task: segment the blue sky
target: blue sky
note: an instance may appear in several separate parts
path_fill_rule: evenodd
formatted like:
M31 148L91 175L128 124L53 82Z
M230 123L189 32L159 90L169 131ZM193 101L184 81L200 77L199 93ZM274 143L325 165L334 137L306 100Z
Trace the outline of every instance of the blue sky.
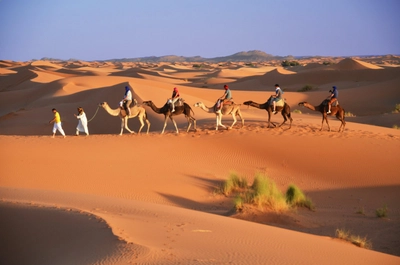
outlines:
M338 56L400 54L400 0L250 0L246 1L230 0L64 0L0 0L0 59L5 60L24 61L46 57L65 59L98 60L168 55L213 57L230 55L239 51L260 50L270 54L283 56L290 55L298 56L305 55Z

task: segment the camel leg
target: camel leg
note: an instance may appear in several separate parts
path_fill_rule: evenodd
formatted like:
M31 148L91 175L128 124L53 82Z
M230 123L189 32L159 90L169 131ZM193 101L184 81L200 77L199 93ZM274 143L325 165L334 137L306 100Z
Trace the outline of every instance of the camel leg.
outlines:
M324 120L325 120L328 127L328 131L330 132L330 126L328 121L327 116L326 114L323 114L323 117L320 131L322 131L323 127Z
M196 125L196 121L193 117L192 119L193 125L194 126L194 130L197 131Z
M123 134L124 124L124 118L122 118L121 121L121 130L119 135L122 135Z
M268 111L268 128L270 128L271 120L271 113L272 112ZM276 125L272 123L273 126L276 127Z
M217 114L217 126L216 130L218 130L218 126L220 126L226 129L226 125L225 127L222 123L222 113L218 113L220 114Z
M150 123L149 120L146 119L147 127L147 133L146 134L150 133L149 132L150 127Z
M244 120L240 112L238 112L238 116L240 117L242 125L242 129L244 126Z
M138 131L139 136L141 132L141 131L144 126L144 123L143 118L144 117L140 116L138 117L141 125Z
M176 130L176 133L179 134L179 131L177 126L176 123L172 117L171 115L170 118L174 125Z
M161 133L162 135L164 133L167 123L167 116L165 116L164 124L163 129Z
M187 131L188 133L190 129L192 124L191 121L190 117L187 118L188 122L188 126Z
M231 126L230 127L231 130L236 123L237 122L236 115L235 113L232 113L233 120L234 120Z
M282 115L284 119L284 121L277 127L281 127L287 120L286 114L283 112L282 111Z
M126 130L132 134L133 133L134 135L135 132L129 129L128 124L128 118L125 118L124 126Z

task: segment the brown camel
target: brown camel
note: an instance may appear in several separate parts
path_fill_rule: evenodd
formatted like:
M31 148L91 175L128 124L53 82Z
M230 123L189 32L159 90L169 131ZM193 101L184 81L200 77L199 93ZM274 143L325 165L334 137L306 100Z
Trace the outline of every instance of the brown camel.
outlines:
M148 119L147 120L147 115L146 110L142 107L136 105L130 108L131 115L129 117L126 115L126 111L121 109L122 108L115 109L111 109L107 102L105 102L98 104L102 107L107 111L107 113L113 116L119 116L121 120L121 128L120 135L122 135L124 127L128 132L132 133L136 133L128 128L128 119L133 118L137 116L141 124L140 128L139 128L138 133L139 135L144 125L144 121L146 121L147 125L147 133L145 134L148 134L150 126L150 123Z
M179 133L175 120L174 121L173 116L184 114L188 121L188 124L187 133L190 129L193 122L194 125L194 130L196 130L196 120L191 114L191 113L195 114L191 108L188 104L184 103L183 102L183 106L179 106L175 105L175 111L171 113L170 104L167 103L161 108L156 107L154 103L151 101L145 101L144 100L143 105L149 106L155 112L159 114L163 114L165 116L163 129L161 133L162 134L164 133L167 123L167 118L170 118L174 125L176 130L176 133Z
M269 128L271 123L275 128L276 126L277 125L270 121L271 119L271 114L273 110L272 97L272 95L268 100L268 101L262 104L256 103L252 101L247 101L243 103L245 105L252 106L256 108L263 109L265 109L268 113L268 126ZM284 119L284 121L277 127L280 127L289 119L290 122L289 127L290 130L293 119L291 117L291 115L290 106L285 102L283 106L276 106L276 111L281 113Z
M198 107L205 111L209 113L214 113L216 116L216 130L218 130L218 126L223 126L221 127L225 128L227 127L222 124L222 116L225 115L232 115L233 119L234 120L232 124L229 128L231 129L237 121L236 116L240 117L242 124L242 128L244 125L244 120L241 114L240 108L241 104L224 104L221 110L222 111L216 111L216 108L214 104L214 106L210 108L205 106L203 102L198 102L193 105L196 107Z
M330 131L330 126L328 122L327 116L331 116L335 115L337 119L341 121L341 125L339 128L339 132L343 132L344 129L346 124L345 119L345 110L339 105L335 106L331 105L331 113L327 115L328 108L328 101L326 98L320 105L316 106L314 106L307 102L301 102L297 105L302 106L303 106L314 111L319 111L322 115L322 122L321 126L320 131L322 131L323 125L325 120L328 127L328 131Z

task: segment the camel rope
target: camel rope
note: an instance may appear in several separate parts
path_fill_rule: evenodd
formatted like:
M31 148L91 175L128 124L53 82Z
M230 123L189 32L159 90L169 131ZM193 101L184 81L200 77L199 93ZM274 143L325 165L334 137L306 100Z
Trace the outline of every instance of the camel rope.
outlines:
M99 105L95 113L91 119L87 121L89 122L93 120L97 114L98 111L100 106Z

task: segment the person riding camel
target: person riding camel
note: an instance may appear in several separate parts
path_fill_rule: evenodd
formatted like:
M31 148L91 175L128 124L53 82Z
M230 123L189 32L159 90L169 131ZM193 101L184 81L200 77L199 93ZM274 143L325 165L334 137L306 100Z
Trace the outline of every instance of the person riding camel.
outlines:
M169 100L170 103L172 108L171 112L175 112L175 102L179 100L180 95L178 90L177 87L174 87L173 91L172 96Z
M121 109L125 109L128 116L130 116L131 115L130 110L130 105L132 102L132 93L129 87L130 86L125 86L125 92L124 97L120 102L119 104Z
M220 97L217 101L216 107L216 111L218 111L222 109L224 103L232 99L232 94L228 86L229 85L224 85L225 92L224 92L223 96Z
M331 112L331 105L338 100L338 92L336 86L332 86L333 90L328 91L331 93L331 94L329 98L328 107L327 115L328 114L332 113Z
M272 95L273 111L274 114L277 114L276 107L276 102L280 101L282 99L282 95L283 93L280 87L279 88L279 84L275 84L275 95Z

